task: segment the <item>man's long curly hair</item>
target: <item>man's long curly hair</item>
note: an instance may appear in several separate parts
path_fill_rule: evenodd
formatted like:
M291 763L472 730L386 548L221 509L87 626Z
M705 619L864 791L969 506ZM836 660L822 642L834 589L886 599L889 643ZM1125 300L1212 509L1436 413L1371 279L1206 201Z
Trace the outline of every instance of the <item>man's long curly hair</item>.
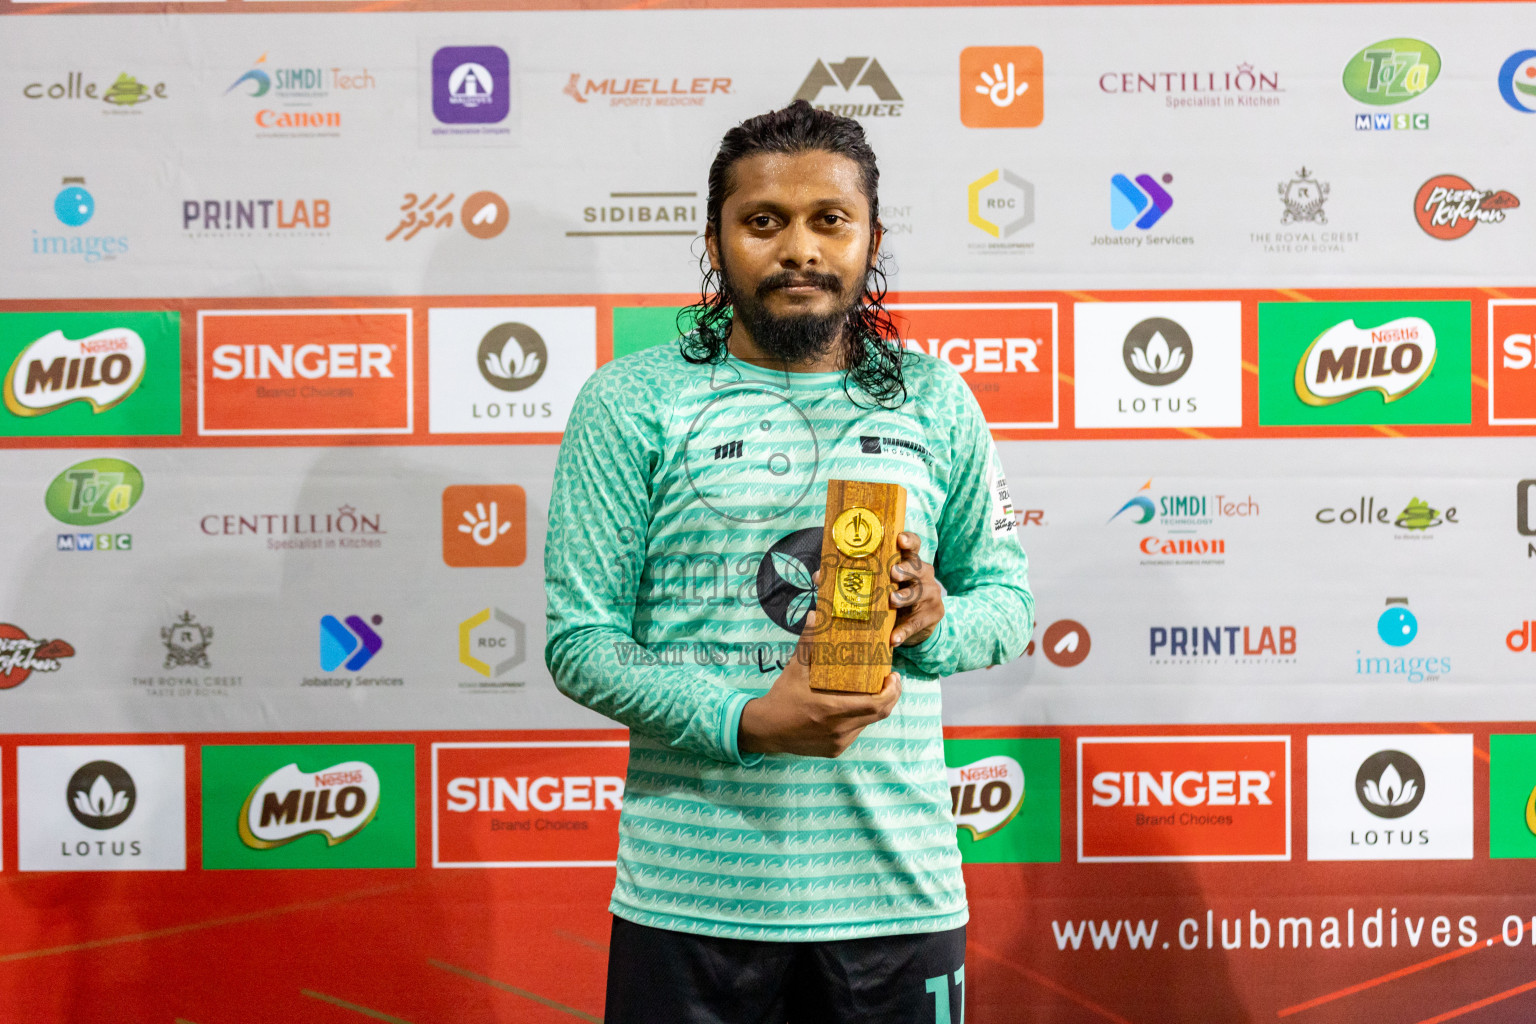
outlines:
M879 173L875 156L858 121L814 108L807 102L799 99L790 106L746 120L726 133L708 174L707 221L719 239L723 204L735 187L731 170L738 161L762 153L793 154L809 151L824 151L847 157L858 165L873 227L880 227L878 196ZM904 351L897 331L883 304L887 291L883 254L867 272L863 294L849 317L844 337L849 356L842 387L857 402L848 388L849 379L883 407L899 407L908 395L903 377ZM711 265L707 250L699 257L703 278L700 301L679 313L682 354L689 362L718 364L725 360L733 315L722 268Z

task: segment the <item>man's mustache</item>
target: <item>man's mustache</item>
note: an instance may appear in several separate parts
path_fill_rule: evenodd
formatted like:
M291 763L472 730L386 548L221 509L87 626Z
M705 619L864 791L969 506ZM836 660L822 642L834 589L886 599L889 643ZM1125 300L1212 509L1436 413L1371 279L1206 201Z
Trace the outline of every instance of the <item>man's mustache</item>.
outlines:
M780 271L769 276L759 283L755 290L756 297L760 300L766 297L772 291L792 286L809 284L834 294L842 294L842 281L835 275L810 271L798 273L787 271Z

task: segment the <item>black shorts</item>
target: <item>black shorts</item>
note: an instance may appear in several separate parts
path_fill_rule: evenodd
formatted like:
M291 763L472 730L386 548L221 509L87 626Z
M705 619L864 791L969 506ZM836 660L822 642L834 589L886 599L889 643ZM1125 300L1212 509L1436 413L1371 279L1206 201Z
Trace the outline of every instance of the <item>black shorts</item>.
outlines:
M642 926L616 917L612 926L604 1024L963 1024L965 927L941 932L807 943L721 939Z

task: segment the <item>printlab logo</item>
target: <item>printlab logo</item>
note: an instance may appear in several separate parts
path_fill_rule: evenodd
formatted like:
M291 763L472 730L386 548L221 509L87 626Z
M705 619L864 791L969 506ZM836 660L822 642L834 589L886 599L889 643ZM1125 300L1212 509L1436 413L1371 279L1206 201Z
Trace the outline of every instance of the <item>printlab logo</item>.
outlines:
M1192 362L1194 348L1188 334L1179 323L1167 318L1155 317L1139 322L1128 332L1123 345L1123 359L1126 370L1137 380L1147 385L1162 387L1174 383L1184 376Z
M794 96L794 100L805 100L820 109L851 117L900 116L903 111L902 97L876 58L857 56L838 62L817 60ZM818 99L826 88L840 89L852 99L867 98L867 93L854 93L854 89L869 90L881 103L862 103L820 104Z
M962 124L972 128L1025 128L1038 126L1043 121L1043 54L1037 47L967 47L960 52L960 113Z
M969 244L970 250L986 253L1014 254L1033 250L1034 242L1003 242L1033 223L1035 215L1035 189L1032 183L1007 168L995 168L968 185L968 220L970 224L993 238L997 242Z
M1051 623L1039 637L1038 644L1047 660L1058 667L1070 668L1080 664L1087 658L1092 648L1091 636L1083 624L1075 620L1065 619ZM1026 655L1034 655L1038 641L1032 639L1026 650Z
M1440 57L1434 48L1423 41L1407 38L1393 38L1365 47L1348 61L1343 72L1343 87L1352 98L1371 106L1391 106L1412 100L1430 88L1438 77L1441 67ZM1354 115L1354 126L1357 131L1427 130L1429 125L1428 113L1362 113Z
M459 662L486 679L501 676L526 661L526 628L523 622L501 609L488 607L481 610L459 624L458 635ZM491 684L477 683L463 684L459 688L482 692L522 687L523 683Z
M357 615L349 615L343 620L331 615L324 615L320 621L320 662L322 671L332 672L342 667L355 672L365 667L382 648L384 642L374 628L382 624L382 616L375 614L368 621Z
M321 198L261 199L191 199L182 201L182 229L189 238L249 238L260 232L271 238L324 237L330 234L332 208L330 199Z
M1501 66L1497 79L1501 97L1512 109L1524 113L1536 113L1536 50L1526 49L1512 54Z
M1419 735L1313 735L1308 737L1308 859L1318 861L1427 860L1471 859L1472 855L1473 748L1471 734Z
M698 234L699 210L696 191L618 191L610 192L607 203L585 206L582 211L582 222L586 227L565 231L566 237L621 237L632 236L655 237L693 237Z
M1386 819L1402 818L1417 809L1425 796L1425 780L1424 773L1418 762L1405 753L1395 750L1381 750L1362 761L1355 779L1356 794L1362 806L1373 815Z
M58 521L75 526L99 526L117 519L132 509L143 494L144 482L140 471L130 463L117 459L103 458L84 461L70 467L58 475L44 494L45 507ZM132 546L132 535L124 533L70 533L57 535L56 549L60 551L129 551Z
M1076 426L1081 427L1135 427L1242 426L1241 307L1236 303L1208 302L1159 303L1155 302L1129 303L1076 303L1077 367Z
M1296 626L1213 625L1209 626L1153 626L1149 628L1149 656L1152 664L1173 665L1232 663L1243 664L1295 663L1298 643Z
M1505 190L1478 190L1460 176L1444 174L1429 178L1419 189L1414 200L1415 219L1425 233L1439 240L1454 240L1464 237L1480 223L1497 224L1505 222L1509 210L1520 207L1519 199Z
M167 651L163 668L192 667L211 668L207 652L214 635L213 627L198 623L190 612L185 612L174 622L160 631L162 643Z
M503 122L510 109L510 67L507 53L497 46L450 46L438 49L432 59L432 109L438 123L453 125L488 125Z
M579 73L572 73L561 91L577 103L584 104L595 98L605 99L613 107L688 106L703 106L711 96L732 94L732 78L671 78L670 83L666 77L616 79L612 78L599 79L585 78Z
M31 638L24 629L8 623L0 623L0 690L13 688L25 682L33 672L49 673L59 670L61 660L75 656L75 650L70 643L62 639Z
M400 204L401 219L384 239L409 241L428 228L443 229L452 227L455 215L452 205L457 195L451 192L441 197L435 192L425 196L408 191ZM509 209L503 198L491 191L480 191L470 195L458 209L459 222L471 236L483 240L497 237L506 227L509 220Z
M1117 231L1122 231L1133 225L1140 230L1147 230L1157 224L1173 205L1173 196L1162 186L1172 184L1173 176L1165 172L1161 177L1161 182L1146 173L1136 175L1134 181L1123 174L1117 173L1111 177L1110 200L1111 226Z
M104 83L86 82L84 72L67 72L65 81L44 82L36 81L25 85L22 90L25 98L31 100L98 100L106 105L101 111L106 114L139 114L141 106L157 100L167 99L166 82L157 82L152 85L139 82L134 75L124 72Z
M129 237L82 233L73 230L56 234L41 234L35 227L32 231L31 250L32 255L78 257L88 265L112 259L129 251ZM86 178L76 176L62 178L62 190L55 196L52 206L55 218L68 229L81 228L92 219L96 211L94 195L85 188Z
M526 555L526 495L521 485L452 485L444 489L442 496L443 554L445 564L452 567L514 567L522 564Z
M69 811L80 824L95 830L107 830L115 828L127 820L136 806L137 793L133 778L119 765L111 761L99 760L81 766L70 779L65 794Z

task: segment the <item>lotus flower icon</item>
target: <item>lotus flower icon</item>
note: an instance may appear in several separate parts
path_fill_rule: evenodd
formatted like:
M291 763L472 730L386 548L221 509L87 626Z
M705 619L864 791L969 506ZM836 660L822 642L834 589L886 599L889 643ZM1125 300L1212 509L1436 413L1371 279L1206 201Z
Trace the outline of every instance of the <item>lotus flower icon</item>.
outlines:
M76 791L74 800L76 809L83 815L90 817L111 817L122 813L128 807L129 795L126 791L115 791L104 776L98 776L88 791Z
M1366 797L1370 802L1382 807L1401 806L1410 803L1417 794L1418 790L1417 784L1412 780L1404 780L1393 765L1388 764L1379 779L1366 781L1363 786Z
M66 790L66 798L71 813L77 821L89 828L99 830L112 829L123 823L135 809L137 791L134 780L122 766L111 761L101 760L82 765L72 776Z
M525 353L514 338L509 338L500 352L494 352L487 355L485 362L486 370L490 375L506 379L521 379L532 375L538 371L541 365L540 357L535 353Z
M1372 755L1363 762L1356 775L1356 791L1363 807L1373 815L1383 818L1400 818L1414 811L1423 799L1425 784L1422 768L1411 756L1397 750L1384 750Z
M1156 331L1144 347L1132 348L1132 362L1135 368L1146 374L1160 376L1174 373L1183 367L1185 360L1183 349L1171 349L1161 331Z
M486 382L502 391L519 391L528 388L539 380L547 366L548 352L544 339L534 329L523 323L508 322L492 328L481 339L477 355L479 370Z
M1140 321L1128 331L1123 344L1122 355L1126 369L1141 383L1159 387L1174 383L1187 373L1192 361L1193 345L1188 332L1177 322L1165 317L1152 317Z

